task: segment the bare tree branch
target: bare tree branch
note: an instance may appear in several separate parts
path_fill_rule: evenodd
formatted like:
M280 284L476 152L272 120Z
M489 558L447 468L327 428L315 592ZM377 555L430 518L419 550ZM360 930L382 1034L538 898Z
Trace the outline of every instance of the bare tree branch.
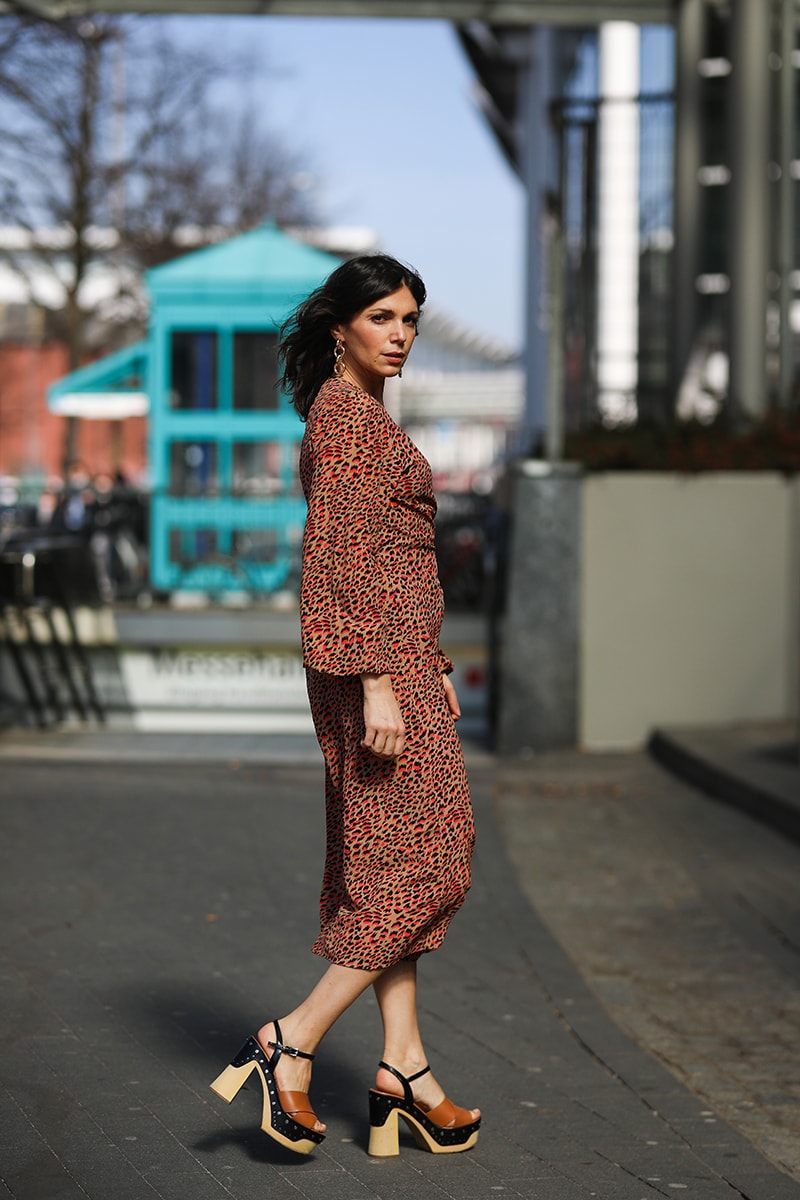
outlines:
M73 368L86 359L90 315L83 302L88 274L109 255L91 235L96 228L114 226L118 234L117 267L140 269L182 254L181 231L188 225L206 229L246 230L267 219L302 225L314 216L308 173L256 114L255 107L232 112L213 97L220 82L242 84L248 65L219 52L180 48L156 18L95 16L52 22L27 14L0 17L0 199L0 224L30 231L27 247L0 250L0 256L26 281L30 295L43 304L40 284L44 272L63 296L63 306L53 317L64 331ZM65 231L61 245L37 235L37 230L56 227ZM128 274L123 285L127 295L117 310L129 313L135 308ZM67 439L65 459L70 458L74 427Z

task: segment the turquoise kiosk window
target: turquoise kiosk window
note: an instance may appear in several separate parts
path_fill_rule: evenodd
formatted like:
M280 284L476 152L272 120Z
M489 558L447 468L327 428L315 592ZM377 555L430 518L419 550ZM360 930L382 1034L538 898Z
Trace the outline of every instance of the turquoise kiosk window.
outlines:
M218 336L215 331L189 331L177 330L172 332L170 340L170 404L173 409L186 410L214 410L217 406L217 348Z
M278 339L276 333L269 331L236 331L233 338L233 407L235 411L275 410L280 406L277 388L278 363L277 358Z

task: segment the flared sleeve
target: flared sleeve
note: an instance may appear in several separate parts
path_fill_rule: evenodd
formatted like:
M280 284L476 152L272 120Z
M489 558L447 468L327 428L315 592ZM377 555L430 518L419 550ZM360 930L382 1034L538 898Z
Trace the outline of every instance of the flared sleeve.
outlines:
M439 647L438 652L437 668L440 674L449 674L453 672L454 668L454 663Z
M315 403L304 440L302 470L308 508L303 544L300 615L304 665L333 675L382 674L397 668L391 635L391 599L384 544L389 493L390 458L385 415L379 403L364 393L354 392L343 403Z

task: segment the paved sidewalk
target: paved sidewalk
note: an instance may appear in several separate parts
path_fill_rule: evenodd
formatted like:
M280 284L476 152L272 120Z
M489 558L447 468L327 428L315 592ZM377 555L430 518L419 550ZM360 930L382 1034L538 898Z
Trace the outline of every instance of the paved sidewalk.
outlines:
M322 964L307 951L316 931L316 899L324 846L319 762L299 746L254 748L228 739L196 745L120 738L103 754L74 740L69 756L30 737L25 753L0 740L0 888L5 906L0 981L4 1005L0 1179L17 1200L108 1200L246 1198L333 1200L512 1196L535 1200L652 1200L673 1195L702 1200L800 1200L800 1186L616 1025L551 930L556 906L542 894L548 925L530 904L531 872L555 835L563 852L565 830L535 802L543 786L586 798L580 755L502 769L480 751L469 754L479 833L474 889L441 951L421 964L424 1033L435 1069L457 1102L482 1106L485 1122L477 1148L466 1155L431 1156L405 1141L400 1159L376 1161L366 1155L366 1093L380 1047L379 1018L371 996L352 1008L322 1046L312 1096L330 1131L313 1158L299 1161L257 1132L260 1096L249 1088L228 1108L207 1089L209 1081L263 1017L287 1009L316 978ZM618 831L567 802L585 866L593 843L621 842ZM660 806L688 804L686 790L659 771ZM580 862L564 863L564 885L580 884Z
M560 754L541 756L533 771L506 764L499 769L496 805L505 830L507 848L528 897L605 1009L629 1036L668 1066L716 1115L727 1119L770 1158L800 1180L800 846L734 808L719 804L670 776L643 754L590 756ZM597 1050L596 1038L578 1023L575 1031Z

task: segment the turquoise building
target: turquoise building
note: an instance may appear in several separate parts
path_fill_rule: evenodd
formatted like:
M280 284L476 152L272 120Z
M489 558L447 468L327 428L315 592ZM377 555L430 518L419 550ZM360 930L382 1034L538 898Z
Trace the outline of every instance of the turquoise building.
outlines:
M158 590L275 592L286 585L296 564L306 510L297 478L297 456L304 425L277 386L277 339L279 326L293 310L341 261L267 225L148 271L144 279L151 306L147 339L61 378L48 391L48 403L57 411L74 394L106 398L110 409L127 402L133 412L146 401L149 414L149 455L152 486L150 549L151 583Z

